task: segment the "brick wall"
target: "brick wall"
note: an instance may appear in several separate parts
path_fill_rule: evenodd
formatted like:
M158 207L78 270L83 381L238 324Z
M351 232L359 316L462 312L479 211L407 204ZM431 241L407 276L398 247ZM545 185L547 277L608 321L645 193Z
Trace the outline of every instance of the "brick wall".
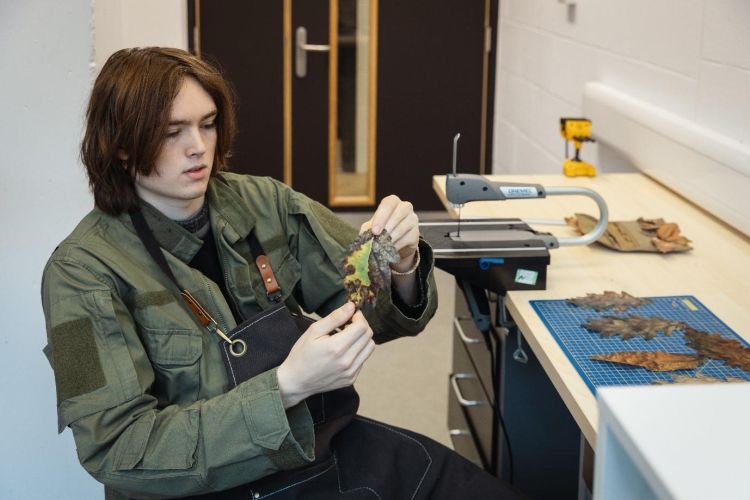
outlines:
M583 85L588 81L597 81L672 112L745 144L750 144L750 0L577 0L501 0L500 18L493 167L493 173L559 173L564 153L564 142L558 131L560 116L581 116ZM610 153L599 155L597 145L585 144L582 158L594 162L601 171L620 170L628 166Z

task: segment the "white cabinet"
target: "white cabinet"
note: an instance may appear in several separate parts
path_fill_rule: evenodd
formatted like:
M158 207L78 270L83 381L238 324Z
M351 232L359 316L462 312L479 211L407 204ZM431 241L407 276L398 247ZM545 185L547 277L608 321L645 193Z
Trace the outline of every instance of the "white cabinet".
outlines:
M618 387L607 387L598 389L599 420L596 451L594 498L598 500L631 499L750 499L750 383L727 383L723 384Z

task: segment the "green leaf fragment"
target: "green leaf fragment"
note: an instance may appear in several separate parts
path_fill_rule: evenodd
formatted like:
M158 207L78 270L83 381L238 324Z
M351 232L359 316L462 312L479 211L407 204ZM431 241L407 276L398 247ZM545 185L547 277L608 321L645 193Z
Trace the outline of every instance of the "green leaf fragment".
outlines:
M348 255L341 264L344 272L344 287L351 301L359 307L367 303L374 303L377 293L381 290L390 288L390 264L399 262L400 258L387 232L383 231L380 235L374 236L371 231L366 231L357 237L350 246Z

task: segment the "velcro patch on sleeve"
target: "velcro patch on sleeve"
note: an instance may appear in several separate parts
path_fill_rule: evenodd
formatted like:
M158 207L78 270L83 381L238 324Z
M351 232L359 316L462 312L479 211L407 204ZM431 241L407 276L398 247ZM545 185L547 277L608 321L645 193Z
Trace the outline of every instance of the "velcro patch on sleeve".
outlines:
M65 400L87 393L104 386L106 382L95 340L91 319L83 318L59 324L52 328L50 338L56 383L57 399L58 405Z

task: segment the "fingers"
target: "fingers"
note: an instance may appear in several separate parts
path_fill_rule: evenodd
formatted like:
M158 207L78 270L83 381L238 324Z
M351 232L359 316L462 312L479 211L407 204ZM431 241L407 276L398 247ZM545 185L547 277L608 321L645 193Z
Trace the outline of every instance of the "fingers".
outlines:
M371 356L374 351L376 347L375 342L371 339L369 339L364 348L360 352L354 362L353 366L357 367L356 368L355 376L358 375L365 361Z
M342 370L342 374L346 381L347 385L353 384L362 367L364 362L370 357L375 348L375 344L372 338L372 330L368 328L363 334L357 337L355 341L337 360Z
M401 221L402 222L390 232L392 241L397 250L401 249L408 246L415 248L419 240L419 232L418 219L416 214L412 214Z
M346 302L346 303L323 318L319 320L309 327L308 331L313 338L320 337L328 334L337 328L342 326L351 320L356 310L355 305L351 302Z
M413 228L418 227L418 218L413 209L413 205L409 202L400 200L396 195L390 195L382 200L372 218L361 225L360 230L360 234L370 229L376 235L381 233L383 229L387 230L394 242L411 233Z
M342 356L352 349L363 338L372 338L372 332L367 321L361 311L359 311L352 316L351 323L346 326L343 330L330 338L332 348L337 355Z
M390 233L406 218L414 214L412 203L400 200L396 195L390 195L382 200L372 218L369 222L374 234L380 234L384 228Z
M382 199L371 220L371 227L374 235L380 234L383 229L388 229L387 224L395 211L401 202L401 201L396 195L390 195ZM392 224L390 229L394 228Z
M364 365L364 362L371 356L377 346L372 339L369 339L361 350L357 355L347 371L347 374L349 378L349 385L352 385L356 380L360 372Z

